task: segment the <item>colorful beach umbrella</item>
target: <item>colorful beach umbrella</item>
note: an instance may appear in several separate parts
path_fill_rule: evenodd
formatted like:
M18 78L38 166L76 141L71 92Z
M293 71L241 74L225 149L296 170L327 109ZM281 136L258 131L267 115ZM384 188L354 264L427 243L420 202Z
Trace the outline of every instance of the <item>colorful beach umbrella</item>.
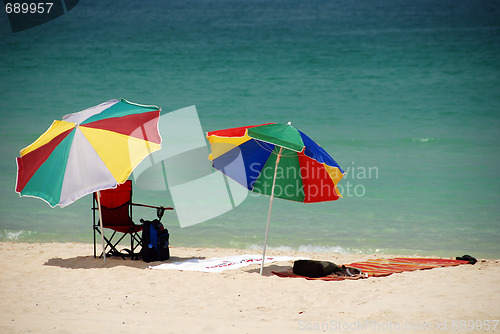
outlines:
M115 99L76 113L64 116L62 120L55 120L48 130L33 143L21 151L17 163L18 168L16 190L20 195L40 198L53 207L57 205L64 207L92 192L115 187L119 184L125 182L135 167L149 154L161 148L161 138L158 131L158 124L160 109L156 106L150 106L135 104L123 99Z
M209 158L212 162L213 167L252 191L271 196L270 201L261 268L262 273L267 244L272 206L274 197L307 203L338 200L341 196L336 186L345 173L343 170L327 152L306 135L289 123L285 124L268 123L259 125L241 127L208 132L207 137L211 146L211 153Z
M65 207L85 195L102 190L113 188L126 181L133 170L147 155L161 148L161 137L158 130L160 108L156 106L140 105L121 99L115 99L73 114L65 115L61 121L55 120L47 131L33 143L21 151L17 163L18 169L17 174L16 191L22 196L36 197L45 201L52 207L58 206ZM105 250L104 237L101 232L102 237L104 260L105 262ZM98 195L99 213L101 215L100 203Z

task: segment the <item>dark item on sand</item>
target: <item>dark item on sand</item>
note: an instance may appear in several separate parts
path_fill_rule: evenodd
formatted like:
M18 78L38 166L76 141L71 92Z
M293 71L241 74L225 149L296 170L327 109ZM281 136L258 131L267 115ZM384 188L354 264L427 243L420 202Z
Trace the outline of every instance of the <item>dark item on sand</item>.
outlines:
M342 268L335 264L331 262L326 261L308 260L298 260L294 262L293 269L293 273L297 275L314 278L327 276L335 272L341 272Z
M164 228L163 224L157 219L150 221L140 220L143 225L142 236L142 243L141 256L144 262L163 261L170 259L169 244L169 235L168 230Z
M456 257L456 260L468 261L468 262L473 265L478 261L475 258L469 255L464 255L461 257Z

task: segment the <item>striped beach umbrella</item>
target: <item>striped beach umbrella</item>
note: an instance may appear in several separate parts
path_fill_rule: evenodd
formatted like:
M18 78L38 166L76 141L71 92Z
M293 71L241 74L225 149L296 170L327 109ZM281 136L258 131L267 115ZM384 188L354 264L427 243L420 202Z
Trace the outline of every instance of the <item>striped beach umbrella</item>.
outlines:
M252 191L270 196L270 202L261 269L262 273L267 243L270 219L274 197L307 203L338 200L341 196L336 186L345 173L343 170L327 152L305 134L289 124L268 123L259 125L241 127L208 132L207 137L211 146L211 153L209 158L212 162L213 167Z
M92 192L112 188L126 181L134 168L149 154L161 148L161 139L158 129L160 108L156 106L140 105L121 99L115 99L76 113L64 116L62 120L55 120L48 130L33 143L22 150L17 160L17 177L16 190L20 195L40 198L53 207L57 206L64 207Z

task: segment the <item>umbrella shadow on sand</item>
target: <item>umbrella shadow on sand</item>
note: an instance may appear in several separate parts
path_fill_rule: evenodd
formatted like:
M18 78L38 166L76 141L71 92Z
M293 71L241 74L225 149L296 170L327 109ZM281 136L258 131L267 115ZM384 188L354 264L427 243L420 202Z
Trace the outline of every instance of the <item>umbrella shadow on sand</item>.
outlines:
M147 263L143 261L137 260L123 259L119 257L107 257L106 264L99 258L95 258L91 255L89 256L79 256L71 258L52 258L43 264L47 266L52 266L70 269L89 269L110 268L122 266L139 269L146 269L150 266L158 265L165 262L151 262ZM205 257L178 257L172 256L167 262L174 262L192 260L196 259L201 260L205 259Z
M270 277L275 275L271 272L283 272L291 269L292 267L289 265L269 265L265 267L264 268L262 272L262 276L266 276ZM248 273L255 273L260 274L260 268L254 268L256 269L252 269L242 270Z

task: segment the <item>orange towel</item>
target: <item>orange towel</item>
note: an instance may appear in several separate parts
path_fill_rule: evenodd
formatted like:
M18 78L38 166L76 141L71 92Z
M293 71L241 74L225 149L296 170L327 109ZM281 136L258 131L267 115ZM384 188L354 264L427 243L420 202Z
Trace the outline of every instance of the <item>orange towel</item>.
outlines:
M423 269L430 269L438 267L455 266L462 264L468 264L468 261L444 259L418 258L394 258L390 259L374 259L363 262L353 263L346 265L352 267L359 269L370 277L386 276L395 273L399 273L405 271L411 271Z
M421 258L393 258L391 259L373 259L363 262L347 264L346 267L353 267L359 269L368 277L376 277L387 276L395 273L399 273L405 271L411 271L425 269L430 269L438 267L455 266L462 264L469 264L469 261L445 259ZM331 275L326 277L312 278L302 276L294 274L291 270L283 272L271 272L280 277L298 277L310 280L340 281L347 279L358 279L364 277L351 277Z

